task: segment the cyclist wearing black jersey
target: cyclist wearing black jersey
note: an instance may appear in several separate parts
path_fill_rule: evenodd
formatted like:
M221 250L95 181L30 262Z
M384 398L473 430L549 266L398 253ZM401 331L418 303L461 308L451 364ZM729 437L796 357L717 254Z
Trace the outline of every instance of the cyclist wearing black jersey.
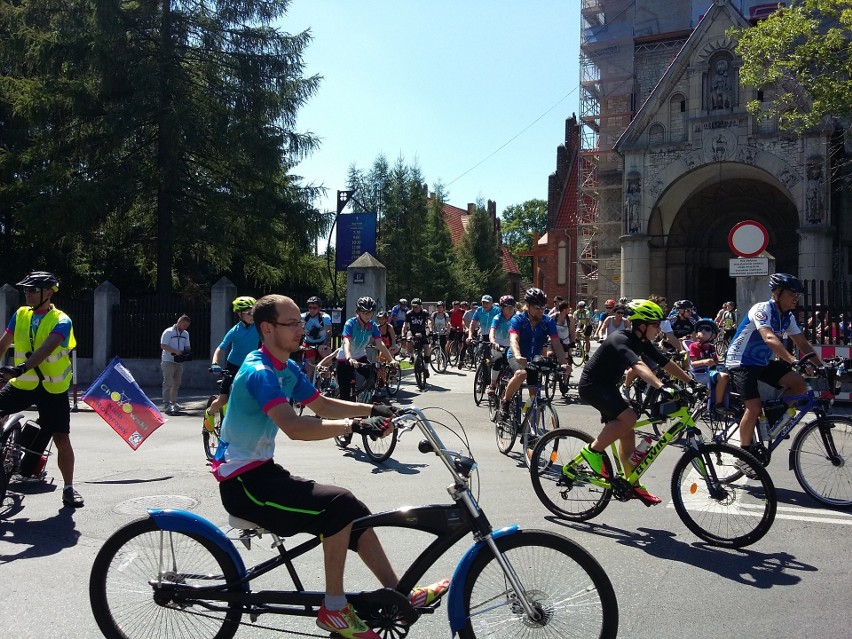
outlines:
M427 364L430 359L430 349L427 336L431 329L431 319L428 311L424 310L422 306L422 302L420 298L415 298L411 302L412 306L411 310L406 313L404 326L401 334L408 337L409 341L409 354L413 356L413 352L417 342L423 344L423 353ZM429 377L429 372L427 367L426 372L426 377Z
M697 317L693 303L688 300L679 300L674 303L673 307L676 312L670 319L671 328L674 335L678 340L682 340L693 333Z
M635 448L634 425L639 417L619 393L619 382L626 368L630 369L654 388L662 388L663 384L643 361L644 357L657 364L667 373L691 384L693 379L658 350L652 343L660 331L660 324L664 316L662 309L655 303L645 299L631 301L628 308L628 318L631 322L631 328L610 334L599 347L584 366L578 386L580 398L598 410L605 425L594 441L582 449L582 455L595 473L606 474L602 460L602 452L616 440L620 440L619 455L626 476L634 470L630 460ZM647 505L660 503L660 499L652 494L640 483L633 487L635 496Z

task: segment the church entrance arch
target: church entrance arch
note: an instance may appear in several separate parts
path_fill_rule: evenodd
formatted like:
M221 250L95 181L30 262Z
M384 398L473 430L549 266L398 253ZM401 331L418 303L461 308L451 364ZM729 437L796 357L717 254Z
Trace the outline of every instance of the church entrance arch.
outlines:
M714 315L724 301L736 299L736 282L728 273L729 258L735 257L728 246L727 238L732 227L743 220L751 219L762 223L769 233L768 252L776 258L776 270L796 273L798 269L798 237L799 215L788 191L775 177L755 166L734 162L720 162L702 167L681 176L661 195L652 213L649 226L651 241L651 282L666 282L665 293L670 301L684 298L694 301L703 316Z

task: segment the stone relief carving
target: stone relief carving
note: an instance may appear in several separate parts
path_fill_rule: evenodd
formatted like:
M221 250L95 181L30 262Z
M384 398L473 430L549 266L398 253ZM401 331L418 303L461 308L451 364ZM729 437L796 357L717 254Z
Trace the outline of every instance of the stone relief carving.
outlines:
M710 110L730 109L732 104L731 85L730 73L731 65L729 61L725 59L718 59L712 70L710 100Z
M807 163L806 174L807 174L805 195L806 201L806 218L808 223L813 224L821 224L824 213L824 183L822 158L810 158Z
M635 234L640 232L641 224L641 177L639 173L635 171L631 171L627 176L628 183L625 204L625 216L627 234Z
M752 146L747 146L740 149L738 159L745 164L754 165L756 164L756 160L758 149Z
M735 134L728 129L704 130L704 162L718 162L735 158L737 147L737 140Z
M789 168L785 167L778 173L776 177L790 190L796 184L800 181L800 177L790 170Z

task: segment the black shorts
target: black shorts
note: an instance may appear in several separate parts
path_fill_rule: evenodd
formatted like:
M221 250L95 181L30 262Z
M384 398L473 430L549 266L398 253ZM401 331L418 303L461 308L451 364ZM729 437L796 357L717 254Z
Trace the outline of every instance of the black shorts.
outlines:
M580 385L578 388L579 397L583 402L592 406L600 412L602 422L606 423L615 419L626 409L631 408L619 392L618 387L613 387L590 384L588 385Z
M593 328L591 324L592 323L588 323L583 330L583 335L587 337L590 337L592 333Z
M527 370L526 371L527 376L526 381L527 386L534 387L538 387L539 383L539 371ZM520 370L521 368L514 356L507 358L510 368L514 371Z
M760 381L780 389L779 380L792 370L790 364L779 360L772 360L765 366L742 366L730 369L728 371L733 389L740 394L742 400L761 398L757 382Z
M293 476L284 468L271 461L218 484L223 505L230 514L249 520L278 535L287 537L300 533L307 533L322 537L330 536L339 532L355 520L370 514L370 510L349 491L341 487L319 484L313 481ZM357 543L360 533L353 533L349 548L357 551Z
M39 414L38 422L43 431L53 433L70 433L70 405L67 391L57 394L49 393L40 384L35 390L21 390L8 383L0 390L0 417L25 410L35 405Z

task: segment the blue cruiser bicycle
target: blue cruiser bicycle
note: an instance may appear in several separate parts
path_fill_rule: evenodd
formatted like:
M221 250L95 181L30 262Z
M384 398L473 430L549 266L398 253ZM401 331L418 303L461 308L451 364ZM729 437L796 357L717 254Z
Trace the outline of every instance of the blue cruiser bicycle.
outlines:
M446 598L451 636L508 638L615 638L618 630L618 606L612 585L601 565L578 544L561 535L541 530L522 530L517 524L494 530L470 488L477 474L461 424L450 428L464 444L464 453L446 449L430 421L419 408L408 408L394 420L398 428L419 428L425 439L419 445L420 452L436 454L453 478L447 489L453 504L412 507L370 515L355 522L356 527L393 527L427 532L435 537L405 571L396 589L346 593L359 615L384 639L404 639L420 615L433 613ZM212 523L186 510L156 510L118 530L107 540L94 561L89 584L91 606L99 628L107 638L142 639L158 636L226 639L234 636L246 614L253 623L262 613L315 617L325 593L305 590L293 561L322 543L314 537L288 550L278 535L259 529L253 522L231 519L231 526L240 531L239 540L269 534L279 554L248 568L231 539ZM430 569L452 546L471 533L474 543L460 558L446 596L424 607L413 607L407 595ZM252 580L285 565L293 586L287 590L252 590Z

